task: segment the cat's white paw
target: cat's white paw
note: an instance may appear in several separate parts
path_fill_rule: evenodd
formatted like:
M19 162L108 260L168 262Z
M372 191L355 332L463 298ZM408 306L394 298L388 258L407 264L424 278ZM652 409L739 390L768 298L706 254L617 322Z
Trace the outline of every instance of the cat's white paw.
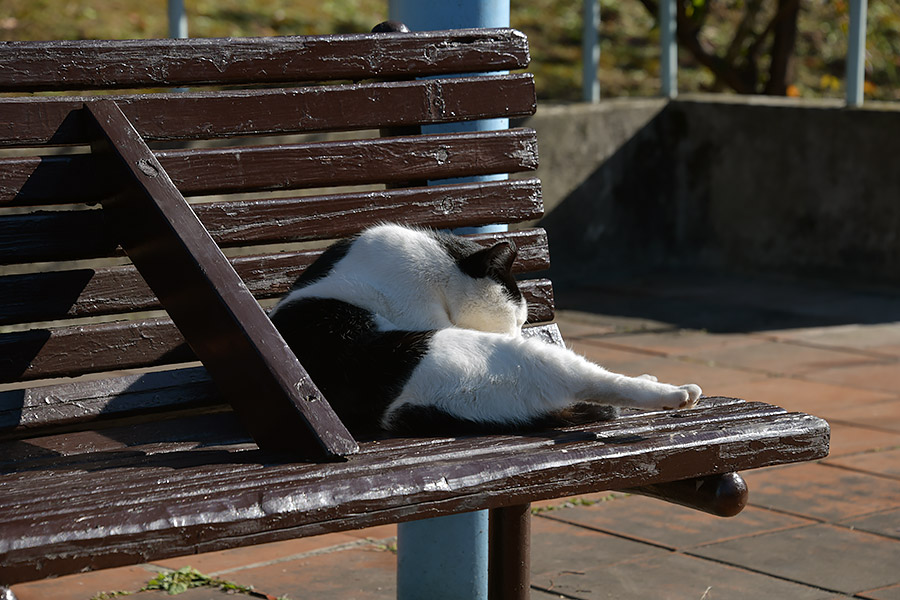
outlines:
M692 407L696 405L698 401L702 394L702 389L698 385L694 384L687 384L680 387L688 392L689 398L688 403L686 407Z
M690 408L696 405L697 401L702 393L701 388L695 384L688 384L680 386L664 396L661 408L668 410Z

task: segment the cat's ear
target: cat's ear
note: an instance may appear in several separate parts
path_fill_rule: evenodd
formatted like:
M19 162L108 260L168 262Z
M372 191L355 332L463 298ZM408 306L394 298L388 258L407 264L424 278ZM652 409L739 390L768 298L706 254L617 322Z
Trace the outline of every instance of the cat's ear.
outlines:
M502 241L489 248L491 255L491 263L496 273L506 274L511 273L513 264L517 257L517 246L511 241Z
M467 257L460 262L460 268L466 273L473 277L479 278L488 276L490 274L510 274L512 266L517 256L517 247L510 241L502 241L490 247L481 250Z

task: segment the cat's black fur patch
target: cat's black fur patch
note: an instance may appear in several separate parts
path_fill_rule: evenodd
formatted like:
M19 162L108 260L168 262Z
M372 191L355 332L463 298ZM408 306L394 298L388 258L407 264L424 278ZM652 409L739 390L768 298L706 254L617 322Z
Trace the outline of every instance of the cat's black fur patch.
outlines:
M369 311L341 301L332 299L304 298L286 305L273 314L271 319L312 379L354 436L370 437L378 432L381 418L388 405L400 392L416 366L427 352L434 331L378 331L372 315Z
M292 290L305 287L323 278L329 274L333 268L335 264L345 257L353 243L358 236L354 236L337 241L328 247L298 278L292 286Z
M483 246L469 239L442 232L435 231L428 233L433 236L451 257L458 263L468 256L482 249Z
M487 277L493 279L503 287L508 297L517 302L521 300L522 296L515 279L512 274L512 265L517 255L517 246L510 240L503 241L486 248L468 239L441 233L437 233L436 238L441 245L456 262L462 272L476 279Z

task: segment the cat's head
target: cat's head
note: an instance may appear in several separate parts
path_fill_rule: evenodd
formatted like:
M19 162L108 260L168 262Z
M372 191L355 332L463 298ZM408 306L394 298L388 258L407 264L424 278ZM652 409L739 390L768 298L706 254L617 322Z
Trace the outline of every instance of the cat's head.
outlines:
M489 247L484 248L468 240L456 238L457 242L448 250L458 266L458 272L448 287L448 308L451 322L458 327L500 333L518 334L527 317L527 305L512 273L512 267L517 255L516 245L510 241L503 241Z

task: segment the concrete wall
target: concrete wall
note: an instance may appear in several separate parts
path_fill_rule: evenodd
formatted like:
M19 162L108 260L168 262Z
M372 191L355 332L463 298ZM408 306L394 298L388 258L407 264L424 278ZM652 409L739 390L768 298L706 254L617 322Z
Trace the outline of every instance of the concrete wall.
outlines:
M834 103L809 103L778 98L686 97L670 102L659 100L615 100L593 105L545 106L526 125L537 128L547 216L540 223L548 229L555 263L570 266L564 272L554 268L554 279L601 278L612 268L667 265L745 269L822 276L900 282L900 107L885 106L851 110Z

